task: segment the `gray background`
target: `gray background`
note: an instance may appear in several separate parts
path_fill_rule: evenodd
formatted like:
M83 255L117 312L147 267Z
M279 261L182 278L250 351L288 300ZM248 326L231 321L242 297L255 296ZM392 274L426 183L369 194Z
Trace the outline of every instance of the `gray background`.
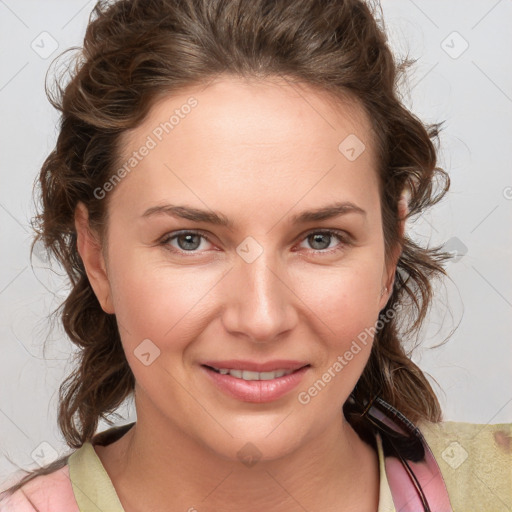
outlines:
M404 102L421 118L429 122L445 120L439 164L449 171L453 187L443 203L408 227L416 239L433 244L443 243L458 256L448 267L450 278L438 290L438 297L423 334L424 341L413 357L431 376L444 409L445 419L486 424L512 421L511 361L512 295L511 249L512 191L512 70L511 65L512 33L509 29L512 12L512 0L448 1L393 0L385 2L384 15L394 52L419 59L404 84ZM18 466L33 467L67 451L56 425L57 387L72 366L72 348L57 324L52 332L46 315L66 296L65 282L57 269L49 271L39 256L29 261L30 219L34 213L31 195L34 179L46 155L54 148L57 117L45 98L43 80L51 60L64 49L81 43L93 1L75 0L0 0L0 241L0 482ZM129 403L121 412L127 421L135 420L133 407ZM458 324L458 329L444 346L431 348L445 339ZM47 351L43 353L43 340L48 337Z

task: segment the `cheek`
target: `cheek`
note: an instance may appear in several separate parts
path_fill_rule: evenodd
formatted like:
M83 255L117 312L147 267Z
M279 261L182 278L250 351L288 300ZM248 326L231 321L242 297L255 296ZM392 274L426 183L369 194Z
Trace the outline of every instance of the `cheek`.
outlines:
M114 280L113 295L116 315L125 354L138 386L155 399L162 400L162 407L166 408L167 392L177 382L186 382L186 369L181 363L191 340L199 336L203 327L201 320L202 303L200 298L207 299L207 293L214 283L194 278L192 271L187 272L145 268L141 262L130 267L138 271L128 271L127 267L120 266ZM182 396L177 393L177 401Z
M309 294L307 303L316 318L316 327L317 335L321 332L323 336L318 336L322 349L319 353L319 365L315 372L301 387L297 397L300 404L304 405L309 413L318 413L334 421L340 409L347 399L360 377L370 356L375 328L379 313L376 295L380 289L379 274L370 270L363 274L347 272L338 272L315 279L314 292Z
M176 269L161 264L153 264L135 256L128 258L119 258L110 278L113 302L120 327L126 331L122 341L129 341L130 345L137 343L146 338L157 340L161 343L167 338L182 339L181 332L201 311L201 300L206 298L208 292L216 282L209 273L203 273L200 280L192 267Z
M311 310L325 325L329 336L343 340L350 336L357 335L359 331L375 323L379 312L379 305L381 282L381 269L373 261L371 265L366 265L361 261L357 267L349 266L342 268L323 268L308 272L303 272L300 279L296 278L297 288L297 293Z
M316 334L321 340L323 347L319 372L322 381L328 389L317 404L330 400L339 400L343 403L361 375L369 357L379 313L379 303L381 276L378 266L374 265L362 266L360 271L356 271L354 267L334 270L310 276L302 281L300 295L307 298L305 302L311 311L310 318L314 318ZM324 385L319 382L319 390Z

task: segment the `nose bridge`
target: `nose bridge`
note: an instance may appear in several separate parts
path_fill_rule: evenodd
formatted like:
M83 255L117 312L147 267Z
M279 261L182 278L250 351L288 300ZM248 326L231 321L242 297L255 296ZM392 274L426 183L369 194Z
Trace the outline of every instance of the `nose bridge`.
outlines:
M265 247L249 237L236 248L240 258L236 260L234 271L232 275L232 280L229 284L232 290L225 318L225 326L229 331L244 334L253 340L262 342L271 341L277 336L292 327L294 319L293 294L287 285L280 259L276 257L270 247Z

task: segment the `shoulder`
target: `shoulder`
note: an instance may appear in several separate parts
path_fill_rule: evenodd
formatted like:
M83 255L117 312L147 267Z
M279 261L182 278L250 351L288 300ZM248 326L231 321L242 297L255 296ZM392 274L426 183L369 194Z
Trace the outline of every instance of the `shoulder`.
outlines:
M423 423L418 425L428 444L441 470L455 512L466 510L469 503L477 510L510 511L512 507L512 423L496 424L479 424L449 421L435 423Z
M25 483L11 494L0 494L0 512L80 512L75 499L69 476L69 466L66 465L48 474L39 475Z
M94 509L109 511L117 510L122 511L122 507L107 473L90 442L86 442L82 446L47 466L27 474L23 478L12 475L9 482L0 482L0 512L79 512L78 499L83 506L89 506L91 499L95 505ZM110 444L124 435L136 422L111 428L94 436L93 442L102 445ZM7 493L8 488L13 488L13 492Z

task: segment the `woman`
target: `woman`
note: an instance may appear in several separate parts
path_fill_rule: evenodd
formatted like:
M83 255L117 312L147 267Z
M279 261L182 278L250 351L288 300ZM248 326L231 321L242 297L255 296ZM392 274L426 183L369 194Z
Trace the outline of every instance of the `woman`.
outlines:
M4 496L0 510L33 511L243 510L248 511L333 510L482 510L511 496L489 491L477 464L491 464L498 486L507 487L509 425L481 426L443 423L439 403L424 374L407 356L402 342L420 328L432 297L431 280L443 274L443 252L419 246L405 235L405 220L439 201L448 188L448 175L436 166L436 126L425 126L399 102L394 88L399 69L369 8L361 1L123 0L96 6L73 77L53 104L63 112L57 147L45 161L40 176L43 209L39 216L39 237L66 268L73 287L61 311L65 332L81 348L78 368L61 387L59 425L73 453L16 484ZM96 435L97 422L134 393L137 422ZM438 191L433 184L438 177L445 181Z

